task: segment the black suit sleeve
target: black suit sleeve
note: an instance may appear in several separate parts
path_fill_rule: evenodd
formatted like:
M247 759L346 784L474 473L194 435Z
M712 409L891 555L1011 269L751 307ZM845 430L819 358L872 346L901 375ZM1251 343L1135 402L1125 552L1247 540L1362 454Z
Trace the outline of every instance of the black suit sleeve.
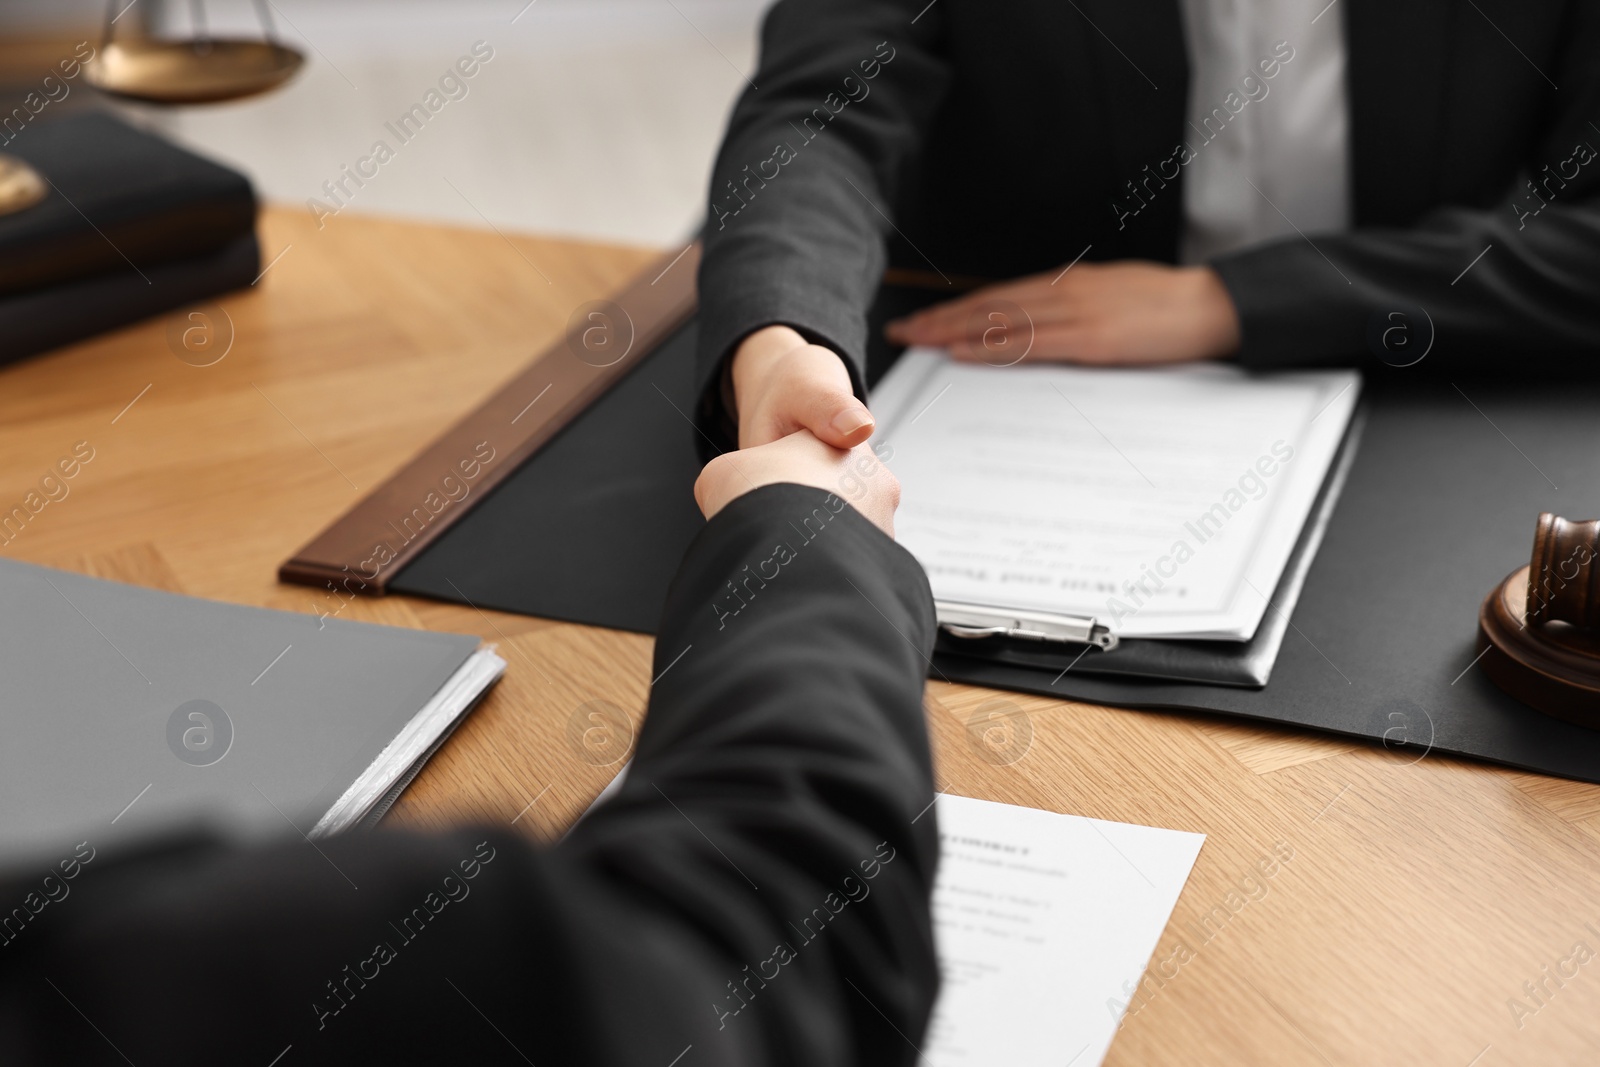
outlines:
M656 647L650 708L624 788L554 848L540 850L506 829L431 835L377 833L243 850L192 836L118 856L90 854L32 915L0 934L0 1063L245 1063L466 1062L664 1066L914 1063L937 984L929 903L936 856L931 773L920 695L934 624L926 579L911 557L835 495L782 484L750 492L715 517L691 548L673 585ZM43 870L0 880L4 906L36 903Z
M1538 133L1523 173L1493 209L1437 208L1409 228L1358 228L1349 232L1289 238L1222 256L1213 263L1239 311L1242 330L1241 363L1262 369L1340 363L1370 354L1405 361L1432 342L1434 353L1426 369L1506 371L1513 365L1549 370L1574 367L1574 356L1591 365L1600 330L1600 125L1600 66L1594 59L1600 40L1600 6L1575 4L1562 64L1550 72L1561 89L1551 95L1553 118ZM1404 325L1407 350L1383 346L1383 328L1392 322Z
M898 185L946 91L951 73L940 47L943 11L926 0L779 0L763 22L759 68L735 107L713 170L700 277L699 396L702 428L727 445L719 385L721 364L740 339L766 324L785 324L842 355L863 400L868 307L883 274Z

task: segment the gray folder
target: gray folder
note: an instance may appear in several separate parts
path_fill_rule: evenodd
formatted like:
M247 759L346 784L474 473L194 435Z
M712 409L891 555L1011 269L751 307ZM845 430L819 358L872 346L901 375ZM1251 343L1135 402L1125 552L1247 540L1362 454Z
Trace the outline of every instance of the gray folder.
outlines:
M378 817L499 672L473 672L480 642L475 636L416 631L208 601L11 561L0 564L0 857L68 856L79 841L95 846L166 830L176 823L203 822L236 835L313 834L361 778L375 786L343 823ZM431 705L445 711L424 724L418 714ZM393 744L409 728L410 748ZM442 693L456 693L444 706L434 699Z

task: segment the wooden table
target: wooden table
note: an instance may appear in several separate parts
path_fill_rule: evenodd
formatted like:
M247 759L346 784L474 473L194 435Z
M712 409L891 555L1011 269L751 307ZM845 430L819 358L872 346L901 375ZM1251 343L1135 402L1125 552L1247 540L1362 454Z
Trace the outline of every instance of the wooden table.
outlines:
M932 682L926 700L942 788L961 795L1207 833L1207 842L1108 1059L1111 1064L1543 1064L1595 1062L1600 1044L1600 965L1574 945L1600 953L1600 789L1428 754L1418 743L1386 748L1204 716L1132 712ZM264 260L279 256L255 288L219 300L236 333L225 359L204 368L184 363L168 347L169 316L0 371L0 502L18 499L78 440L96 450L64 500L47 505L4 555L219 600L312 611L312 591L275 583L276 565L557 336L575 306L608 293L658 252L340 215L318 230L305 210L280 207L262 217ZM511 823L546 838L569 824L615 771L585 763L564 737L571 709L596 698L642 713L652 645L647 637L400 597L352 603L343 617L477 634L502 644L510 672L400 800L391 821L426 828L469 819ZM1008 765L993 761L966 724L982 703L1009 700L1033 734L1025 755ZM1289 857L1266 879L1256 865L1275 850Z

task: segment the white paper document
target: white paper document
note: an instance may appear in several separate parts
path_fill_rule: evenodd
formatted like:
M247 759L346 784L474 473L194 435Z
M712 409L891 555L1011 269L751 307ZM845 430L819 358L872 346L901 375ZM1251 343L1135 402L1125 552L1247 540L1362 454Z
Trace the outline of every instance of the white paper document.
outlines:
M1205 835L1076 817L943 794L936 802L942 853L934 894L935 933L943 985L921 1053L930 1067L1094 1067L1104 1059L1126 1006L1144 971L1202 846Z
M1056 364L999 367L955 362L936 349L907 350L872 393L871 406L879 424L873 441L903 485L895 534L927 570L936 600L1093 618L1119 636L1246 640L1255 633L1347 430L1361 385L1355 371L1314 371L1259 375L1216 364L1140 369L1087 368Z

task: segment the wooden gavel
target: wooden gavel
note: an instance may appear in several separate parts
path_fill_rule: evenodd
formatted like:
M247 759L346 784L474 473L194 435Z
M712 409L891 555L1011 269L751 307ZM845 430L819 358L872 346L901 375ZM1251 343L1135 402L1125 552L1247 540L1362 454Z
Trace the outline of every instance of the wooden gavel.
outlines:
M1562 622L1581 627L1600 627L1600 567L1594 564L1600 549L1600 520L1573 521L1545 512L1539 516L1528 576L1526 619L1531 624Z
M1479 611L1478 649L1484 673L1505 692L1537 710L1594 729L1600 729L1600 558L1600 520L1571 521L1547 512L1539 515L1530 564L1512 573L1489 593Z

